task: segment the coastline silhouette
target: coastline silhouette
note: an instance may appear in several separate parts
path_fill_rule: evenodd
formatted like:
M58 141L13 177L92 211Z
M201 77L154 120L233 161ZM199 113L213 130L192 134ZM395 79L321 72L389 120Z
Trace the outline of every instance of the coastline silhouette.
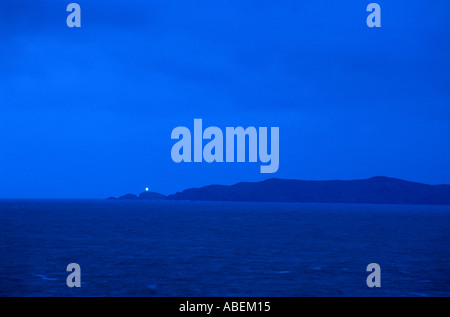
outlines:
M381 176L377 176L366 179L354 180L336 180L314 181L283 179L272 178L259 182L242 182L231 185L210 185L198 188L191 188L167 196L159 193L147 191L142 193L138 196L134 194L127 194L117 198L111 196L107 199L134 200L175 200L198 201L230 201L253 202L302 202L325 203L360 203L383 204L411 204L450 205L450 185L445 184L439 185L432 185Z

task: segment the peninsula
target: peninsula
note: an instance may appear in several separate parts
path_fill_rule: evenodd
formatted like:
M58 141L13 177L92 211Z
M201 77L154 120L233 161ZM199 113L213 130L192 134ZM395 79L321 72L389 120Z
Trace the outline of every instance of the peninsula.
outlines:
M337 180L313 181L282 179L271 178L260 182L241 182L230 186L222 185L211 185L198 188L192 188L167 196L157 193L145 191L138 196L133 194L128 194L117 198L123 200L175 200L198 201L230 201L253 202L303 202L326 203L358 203L381 204L416 204L439 205L450 205L450 185L445 184L439 185L431 185L381 176L357 180ZM108 199L117 199L113 196Z

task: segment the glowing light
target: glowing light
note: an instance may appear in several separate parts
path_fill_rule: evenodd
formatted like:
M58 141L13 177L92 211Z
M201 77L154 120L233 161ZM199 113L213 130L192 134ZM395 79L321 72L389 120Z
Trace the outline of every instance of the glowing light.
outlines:
M148 189L150 188L145 188L146 191L150 190Z

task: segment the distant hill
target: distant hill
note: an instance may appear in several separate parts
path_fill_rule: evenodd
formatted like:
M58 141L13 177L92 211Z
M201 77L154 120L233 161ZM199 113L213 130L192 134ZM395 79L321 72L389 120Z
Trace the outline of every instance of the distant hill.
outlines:
M137 196L134 194L125 194L127 195L120 196L119 199L124 200L137 200L139 199L138 196ZM111 200L111 197L110 198Z
M334 203L374 203L397 204L450 204L450 185L430 185L406 181L398 179L385 177L373 177L368 179L344 181L340 180L320 181L311 181L276 179L270 179L260 182L242 182L231 186L213 185L185 190L167 197L172 200L199 200L222 201L244 201L267 202L311 202Z
M164 195L159 193L147 191L146 191L144 192L143 192L138 196L134 194L127 194L119 197L119 198L112 197L106 198L109 200L113 200L117 199L122 200L163 200L168 198Z
M154 192L146 191L144 192L143 192L139 195L139 199L144 200L159 200L166 199L166 196L162 194Z
M359 180L341 180L313 181L278 179L270 179L260 182L242 182L230 186L220 185L211 185L199 188L192 188L167 196L156 193L141 193L139 197L132 195L124 195L118 199L157 199L180 200L225 201L270 202L305 202L328 203L362 203L385 204L417 204L450 205L450 185L430 185L381 176Z

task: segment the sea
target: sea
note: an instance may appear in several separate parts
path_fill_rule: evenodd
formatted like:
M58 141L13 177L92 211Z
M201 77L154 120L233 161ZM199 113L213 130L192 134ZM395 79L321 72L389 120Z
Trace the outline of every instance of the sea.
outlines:
M0 296L100 296L153 297L254 296L258 297L349 296L400 296L450 296L450 206L345 204L221 202L90 200L89 200L0 200ZM70 273L66 268L71 262L80 265L80 287L68 287L66 281ZM377 263L380 267L380 287L369 287L367 282L369 263Z

